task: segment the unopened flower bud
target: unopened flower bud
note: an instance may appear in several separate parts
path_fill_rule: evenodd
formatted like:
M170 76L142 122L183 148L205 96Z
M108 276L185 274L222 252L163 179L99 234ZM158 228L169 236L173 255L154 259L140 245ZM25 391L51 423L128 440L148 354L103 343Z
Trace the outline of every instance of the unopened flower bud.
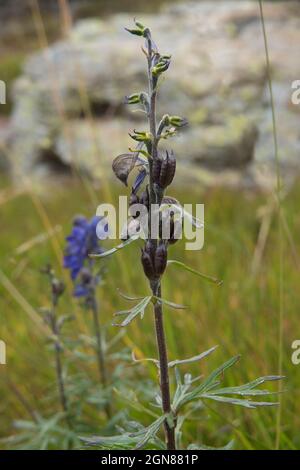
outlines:
M169 116L169 125L171 125L175 127L182 127L186 125L187 125L188 122L187 119L179 117L180 116Z
M142 131L142 132L134 130L134 133L132 134L129 133L129 136L134 140L140 142L150 142L151 140L151 134L148 132L146 132Z
M167 70L168 70L171 60L170 61L171 57L172 56L166 55L159 57L159 61L152 67L152 73L154 76L158 76L159 75Z
M136 21L134 21L137 27L143 30L145 29L145 26L141 23L135 20Z
M125 104L136 104L140 103L140 94L135 93L135 94L130 95L125 97Z
M139 36L142 36L147 37L147 36L150 32L148 28L147 28L141 23L137 21L135 21L135 26L136 24L137 28L131 29L125 28L125 30L132 34Z
M144 36L144 31L141 29L133 29L125 28L125 30L134 35L140 36Z

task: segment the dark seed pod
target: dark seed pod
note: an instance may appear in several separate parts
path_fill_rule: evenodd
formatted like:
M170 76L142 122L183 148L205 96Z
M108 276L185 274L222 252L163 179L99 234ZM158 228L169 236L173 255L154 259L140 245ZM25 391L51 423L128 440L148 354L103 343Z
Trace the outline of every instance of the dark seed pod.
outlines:
M150 253L147 251L146 247L146 245L144 249L142 249L141 260L143 266L144 272L147 278L151 281L151 280L155 280L156 277L155 272L153 261L153 259Z
M152 240L147 240L147 241L144 248L145 248L145 251L151 256L152 260L154 260L155 252L155 246Z
M73 225L75 226L79 226L83 224L86 220L87 219L83 216L81 215L76 215L73 219Z
M159 184L160 174L161 173L162 159L159 157L153 161L152 172L153 182L157 184Z
M55 278L53 278L52 281L52 292L54 297L55 295L55 298L59 298L63 293L65 289L65 286L63 282Z
M162 242L160 242L160 243L156 250L154 260L155 272L158 278L159 277L164 273L167 263L167 250L166 245Z
M82 268L81 273L81 279L83 284L88 285L92 280L93 279L92 274L90 270L86 268Z
M159 186L163 188L165 188L171 184L173 180L175 174L176 168L176 161L175 156L173 152L170 153L166 152L166 156L164 160L162 161L159 180Z

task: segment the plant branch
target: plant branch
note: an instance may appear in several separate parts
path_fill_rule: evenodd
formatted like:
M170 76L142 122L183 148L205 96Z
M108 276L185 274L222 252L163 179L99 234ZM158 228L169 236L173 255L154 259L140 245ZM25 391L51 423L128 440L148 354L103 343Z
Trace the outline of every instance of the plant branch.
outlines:
M56 319L56 311L57 299L53 295L52 306L52 311L50 316L51 328L53 333L55 337L54 345L55 353L55 365L57 381L60 400L62 410L66 415L66 420L69 427L71 428L71 425L69 417L69 409L67 395L66 395L64 379L63 374L63 370L61 354L62 348L59 339L60 334Z

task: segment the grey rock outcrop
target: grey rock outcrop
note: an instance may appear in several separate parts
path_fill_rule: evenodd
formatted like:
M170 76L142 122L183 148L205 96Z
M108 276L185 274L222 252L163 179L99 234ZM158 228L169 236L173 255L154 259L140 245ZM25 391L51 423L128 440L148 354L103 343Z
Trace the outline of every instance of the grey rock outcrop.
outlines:
M169 142L178 154L179 164L192 170L201 168L199 174L214 173L219 177L233 171L240 175L237 181L266 183L274 173L274 157L265 54L259 12L256 2L210 1L184 3L170 7L155 15L143 15L140 19L151 28L162 52L171 52L174 58L166 80L160 85L158 113L180 114L188 118L190 125L182 134ZM82 20L75 26L67 40L56 43L27 60L22 77L16 83L14 95L14 108L11 123L10 146L11 163L14 175L32 174L53 161L62 163L62 168L74 165L99 177L115 155L123 151L131 144L126 131L131 128L143 128L143 114L133 113L122 104L124 95L144 89L146 84L144 62L136 41L124 31L124 26L132 24L132 16L119 14L103 21L99 19ZM291 105L291 82L300 77L300 63L296 60L300 39L300 18L294 3L265 4L266 20L273 74L275 103L277 114L278 135L283 165L287 175L294 175L300 168L299 106Z

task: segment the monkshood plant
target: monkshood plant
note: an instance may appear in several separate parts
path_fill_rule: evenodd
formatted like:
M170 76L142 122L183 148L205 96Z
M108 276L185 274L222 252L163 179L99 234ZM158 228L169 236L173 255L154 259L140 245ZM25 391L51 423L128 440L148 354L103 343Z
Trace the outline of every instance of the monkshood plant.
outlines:
M113 163L113 171L120 180L127 185L130 172L137 168L138 174L133 184L130 197L130 208L139 202L147 208L148 227L151 227L152 208L160 214L160 223L159 238L153 238L150 229L141 250L141 262L151 293L143 298L125 297L130 300L139 302L131 309L116 313L126 318L118 325L124 327L139 316L143 317L147 306L152 306L154 317L158 359L148 359L155 363L159 372L160 393L155 397L154 404L159 411L150 415L157 416L150 425L146 427L139 423L129 422L126 429L122 429L120 435L111 437L97 437L86 439L87 444L101 448L115 449L149 448L175 450L182 447L182 427L188 415L186 407L190 410L204 400L209 400L251 408L276 405L272 402L252 401L253 397L268 396L271 392L257 387L268 381L280 380L280 376L265 376L240 386L226 387L220 385L226 371L238 362L239 356L231 358L204 378L180 373L180 365L201 360L215 351L216 347L188 359L169 361L164 327L163 308L164 304L176 308L182 307L162 298L162 279L168 265L172 263L210 281L220 283L215 279L204 275L178 261L168 260L168 247L176 242L176 226L174 212L166 217L163 207L168 204L181 209L180 203L173 198L165 195L166 189L170 187L176 172L176 157L172 151L161 152L158 147L162 140L166 140L187 124L186 119L166 114L157 123L156 112L156 102L159 83L161 78L169 68L171 61L171 56L159 52L152 38L150 30L139 22L135 22L135 27L126 31L144 39L145 45L142 50L147 60L148 92L137 92L127 97L126 102L131 105L140 105L148 120L148 129L139 131L135 129L130 135L134 141L138 143L136 148L131 149L126 153L118 156ZM101 257L112 254L137 239L137 236L129 236L127 240L107 252L96 255ZM170 374L174 371L176 389L171 397ZM203 443L190 443L188 449L208 449ZM167 218L170 229L168 235L164 237L164 224ZM129 224L136 224L134 212ZM164 440L160 436L160 430L164 428ZM224 448L231 448L230 443Z
M65 285L55 274L51 266L48 265L40 271L47 276L48 281L50 288L50 305L46 307L42 307L40 311L44 321L48 328L48 344L53 358L56 381L56 389L55 393L48 393L43 396L44 405L49 401L57 403L58 401L59 406L56 405L56 411L51 410L48 416L43 416L39 411L32 411L32 420L18 420L14 422L14 426L18 433L8 438L5 443L11 447L21 449L70 449L79 446L78 433L87 429L82 426L77 427L79 422L80 411L68 389L70 378L68 374L68 362L66 359L66 339L63 331L66 323L73 319L72 315L63 315L58 312L59 304L65 290Z
M101 254L103 250L99 242L99 238L104 238L108 229L106 220L98 217L94 217L90 220L83 216L76 216L73 221L73 226L71 234L67 238L67 245L65 250L64 263L64 267L70 270L71 278L74 284L74 291L73 295L78 298L82 299L82 306L86 309L92 312L94 331L96 342L96 347L95 349L100 381L104 391L107 387L108 381L106 368L105 351L105 340L103 332L100 326L99 313L99 306L96 294L96 289L101 281L101 271L95 269L95 262L88 254ZM109 397L106 399L105 410L108 418L111 418L111 409L109 401Z

